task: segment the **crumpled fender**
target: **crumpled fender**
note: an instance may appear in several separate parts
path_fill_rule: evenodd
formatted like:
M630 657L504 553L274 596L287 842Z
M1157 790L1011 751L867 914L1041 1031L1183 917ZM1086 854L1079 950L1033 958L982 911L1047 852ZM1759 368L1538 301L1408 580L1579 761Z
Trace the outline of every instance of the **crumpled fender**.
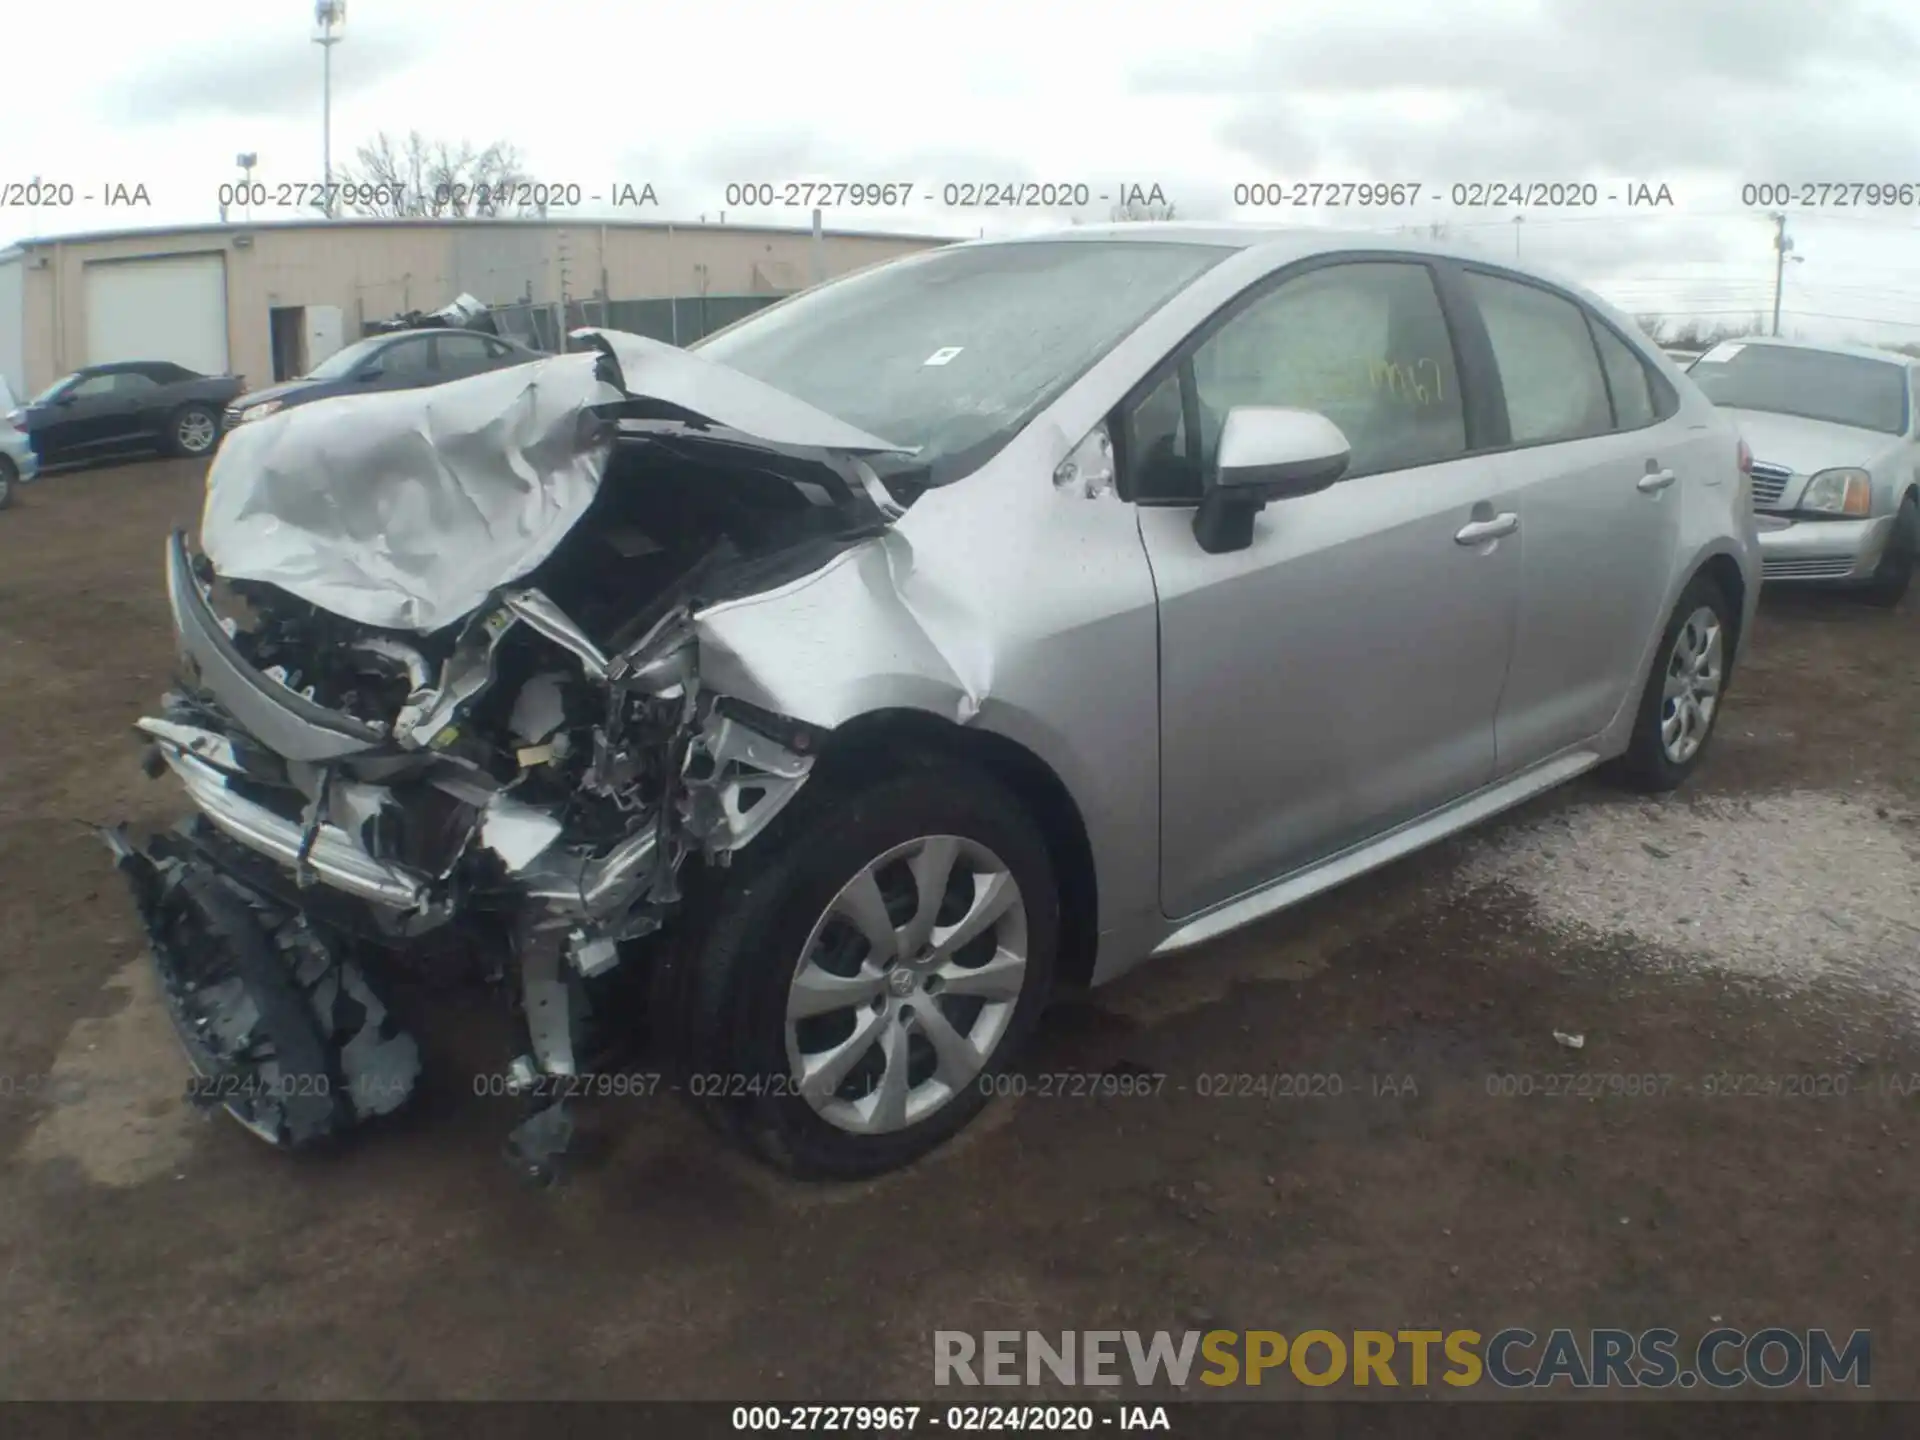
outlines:
M775 590L709 607L694 616L703 686L820 727L833 728L858 715L885 708L917 708L965 725L974 721L991 686L991 654L966 642L980 631L963 623L965 600L914 572L912 542L896 528L855 547L809 575Z

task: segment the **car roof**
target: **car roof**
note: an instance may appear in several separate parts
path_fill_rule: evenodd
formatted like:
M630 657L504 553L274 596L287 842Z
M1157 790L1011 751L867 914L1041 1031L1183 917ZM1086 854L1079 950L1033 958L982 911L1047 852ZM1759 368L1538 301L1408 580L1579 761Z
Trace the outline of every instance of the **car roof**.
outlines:
M1053 241L1118 241L1134 243L1183 243L1262 253L1277 264L1352 251L1383 252L1452 260L1466 265L1533 278L1574 295L1605 312L1616 308L1579 280L1553 268L1503 259L1478 249L1400 234L1323 227L1169 221L1148 221L1082 225L1016 236L984 238L961 243L968 247L1011 245Z
M1920 358L1900 352L1853 344L1820 342L1765 336L1736 336L1719 343L1807 350L1890 363L1910 368L1920 363ZM1714 347L1708 347L1706 354L1711 352Z
M1273 248L1306 257L1314 254L1357 249L1405 250L1413 253L1438 254L1465 260L1487 258L1474 253L1423 242L1411 237L1377 232L1316 227L1176 221L1149 221L1078 225L1048 231L963 242L972 245L1000 245L1065 240L1204 244L1233 249Z

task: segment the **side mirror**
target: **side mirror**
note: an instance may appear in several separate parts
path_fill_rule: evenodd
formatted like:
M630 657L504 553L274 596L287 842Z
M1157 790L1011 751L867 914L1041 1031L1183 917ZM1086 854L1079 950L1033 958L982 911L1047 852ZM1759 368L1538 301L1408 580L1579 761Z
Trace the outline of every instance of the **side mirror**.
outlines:
M377 362L370 362L355 373L354 378L357 382L366 383L379 379L383 373L383 367Z
M1344 475L1352 458L1348 440L1334 423L1318 412L1274 407L1235 407L1226 416L1218 445L1216 463L1203 478L1203 497L1192 522L1196 539L1206 553L1224 553L1245 548L1251 543L1254 517L1267 503L1309 495L1328 488Z
M56 398L55 405L59 407L71 407L75 402L75 396L71 393L66 393Z

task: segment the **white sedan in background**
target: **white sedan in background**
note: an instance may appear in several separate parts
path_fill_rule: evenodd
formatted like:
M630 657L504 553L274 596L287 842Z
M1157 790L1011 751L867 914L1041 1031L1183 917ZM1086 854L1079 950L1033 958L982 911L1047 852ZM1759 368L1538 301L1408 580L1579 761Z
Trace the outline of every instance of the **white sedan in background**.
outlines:
M1909 587L1920 546L1920 358L1863 347L1753 338L1719 344L1702 356L1687 372L1715 404L1731 413L1753 455L1751 475L1765 583L1844 587L1877 605L1896 606Z

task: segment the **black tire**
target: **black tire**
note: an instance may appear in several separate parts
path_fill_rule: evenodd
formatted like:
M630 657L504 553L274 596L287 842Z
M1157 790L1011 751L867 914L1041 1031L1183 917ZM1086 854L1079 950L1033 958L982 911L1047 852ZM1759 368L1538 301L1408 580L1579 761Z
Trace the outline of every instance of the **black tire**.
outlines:
M1667 623L1641 697L1629 746L1615 769L1619 779L1631 788L1651 793L1670 791L1684 782L1705 755L1724 703L1727 677L1730 671L1739 619L1718 585L1706 575L1696 575L1683 591ZM1665 685L1682 631L1701 608L1711 609L1719 624L1722 645L1718 696L1697 747L1683 760L1675 761L1667 752L1661 735L1665 706Z
M1911 583L1920 546L1920 506L1910 492L1902 502L1886 550L1871 582L1859 592L1859 597L1868 604L1882 608L1894 608L1902 601Z
M18 482L17 467L9 457L0 454L0 509L6 509L13 503L14 490Z
M913 762L859 779L816 772L788 810L728 868L695 876L677 934L656 975L653 1005L662 1044L681 1091L715 1127L777 1168L807 1179L855 1179L901 1168L946 1141L977 1115L1026 1042L1051 990L1059 923L1057 885L1045 841L1020 804L995 778L969 765L944 760ZM877 858L915 838L947 835L975 842L998 856L1018 885L1026 919L1027 965L1010 1019L976 1079L918 1122L884 1134L854 1134L826 1120L796 1089L786 1048L788 990L814 927L844 886Z
M168 452L178 458L202 458L212 453L220 439L220 417L217 411L205 404L194 402L182 406L169 417L165 438ZM203 444L190 439L187 432L191 424L198 434L202 426L207 437Z

